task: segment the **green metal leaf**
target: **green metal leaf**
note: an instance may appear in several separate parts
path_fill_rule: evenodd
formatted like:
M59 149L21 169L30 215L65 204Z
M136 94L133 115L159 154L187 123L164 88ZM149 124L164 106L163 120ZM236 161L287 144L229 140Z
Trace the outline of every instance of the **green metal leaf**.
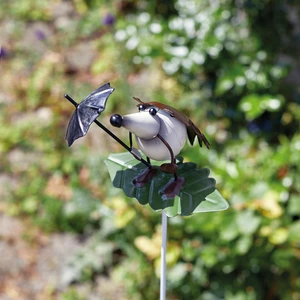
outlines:
M183 163L182 158L178 157L177 166L178 164L178 176L185 178L185 183L178 196L171 199L165 197L161 192L163 188L174 175L166 174L159 170L156 176L142 188L137 188L132 184L132 180L146 167L142 164L137 162L130 153L111 154L105 162L108 168L114 187L123 189L125 195L131 198L136 198L141 205L149 204L152 209L157 211L164 209L167 215L171 217L178 215L187 216L194 213L224 210L228 208L228 204L215 187L215 180L209 177L210 170L206 168L198 169L196 164L191 162ZM154 162L152 163L160 165L162 162Z

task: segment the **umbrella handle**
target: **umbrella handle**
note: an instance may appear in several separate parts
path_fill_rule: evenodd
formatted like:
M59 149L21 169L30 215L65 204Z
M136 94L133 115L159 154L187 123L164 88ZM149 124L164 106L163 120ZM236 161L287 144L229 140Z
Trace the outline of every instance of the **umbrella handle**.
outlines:
M108 134L116 141L121 145L137 159L142 162L142 163L148 167L151 167L151 164L150 164L145 160L142 158L138 158L137 156L133 155L131 147L128 146L107 128L97 120L94 120L94 123L96 123L98 127L99 127L105 131ZM79 104L73 99L68 95L66 94L63 96L69 101L77 108Z

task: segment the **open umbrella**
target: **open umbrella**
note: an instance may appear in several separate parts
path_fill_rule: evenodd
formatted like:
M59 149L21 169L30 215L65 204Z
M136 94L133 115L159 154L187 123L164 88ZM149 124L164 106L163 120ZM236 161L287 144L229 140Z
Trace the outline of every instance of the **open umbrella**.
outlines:
M97 118L105 108L107 100L109 96L114 90L108 82L94 91L90 94L79 104L76 103L76 109L73 114L69 122L66 134L66 139L68 142L68 146L71 146L75 140L83 136L85 136L90 126ZM69 101L68 95L64 95Z

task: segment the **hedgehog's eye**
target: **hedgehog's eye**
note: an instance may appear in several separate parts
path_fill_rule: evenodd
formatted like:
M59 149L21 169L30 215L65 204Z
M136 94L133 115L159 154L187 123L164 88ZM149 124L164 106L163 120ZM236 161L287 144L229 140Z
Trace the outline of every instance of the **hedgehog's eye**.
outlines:
M153 116L155 116L157 112L157 110L156 109L152 107L152 108L149 109L149 114Z
M146 108L146 106L142 104L141 103L138 107L139 111L144 111Z

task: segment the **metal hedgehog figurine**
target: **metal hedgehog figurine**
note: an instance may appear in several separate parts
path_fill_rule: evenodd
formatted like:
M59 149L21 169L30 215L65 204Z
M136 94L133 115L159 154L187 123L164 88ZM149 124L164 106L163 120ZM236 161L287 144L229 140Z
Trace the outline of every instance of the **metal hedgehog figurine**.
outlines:
M123 116L116 114L111 116L110 122L113 126L126 128L129 132L130 145L131 153L138 159L140 159L137 151L132 146L132 134L136 136L136 141L140 150L146 155L149 166L134 179L133 184L137 187L142 187L154 177L157 172L157 168L150 165L150 158L159 161L170 160L170 163L164 163L159 168L164 172L170 174L174 174L174 176L162 190L162 194L168 198L172 198L179 194L180 189L184 186L184 179L176 174L178 167L176 164L175 156L179 154L185 143L187 136L192 146L196 136L201 147L203 142L208 149L210 144L204 135L189 118L174 108L158 102L144 102L138 98L133 97L139 104L137 105L139 112Z

